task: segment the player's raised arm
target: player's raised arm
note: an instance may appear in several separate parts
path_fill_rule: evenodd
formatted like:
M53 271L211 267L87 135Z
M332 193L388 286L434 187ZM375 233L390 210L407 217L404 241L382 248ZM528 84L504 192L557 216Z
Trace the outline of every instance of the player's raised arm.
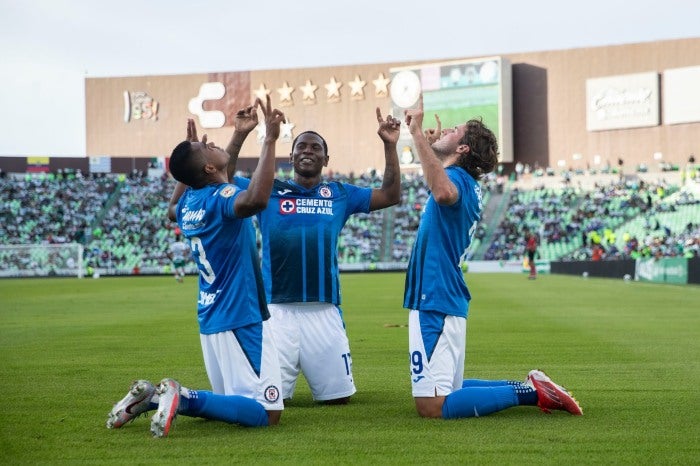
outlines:
M426 182L436 202L442 205L450 205L457 201L459 194L457 188L447 175L443 166L443 162L439 159L433 150L430 143L423 130L423 119L424 115L423 106L423 98L421 93L418 107L414 109L409 109L405 110L406 121L415 144L423 170Z
M275 172L275 145L280 133L281 123L285 121L284 115L280 110L272 108L270 98L268 94L264 106L260 100L256 98L256 105L260 107L265 117L266 133L257 167L253 173L248 188L235 199L234 209L237 216L242 217L251 216L264 209L267 205L271 193Z
M397 148L397 143L399 138L401 121L390 115L383 119L379 108L376 108L376 115L379 127L377 132L384 145L385 163L382 185L381 187L372 191L370 202L370 211L391 206L397 204L400 200L400 172Z
M249 134L258 124L258 117L255 104L239 110L236 114L234 121L234 132L226 148L226 152L230 155L229 164L227 169L229 179L231 180L236 170L237 161L240 151L245 140Z

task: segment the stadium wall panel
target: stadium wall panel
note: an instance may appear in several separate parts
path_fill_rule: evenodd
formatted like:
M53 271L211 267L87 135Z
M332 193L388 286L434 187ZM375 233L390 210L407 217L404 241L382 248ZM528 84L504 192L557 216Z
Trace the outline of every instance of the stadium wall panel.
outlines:
M283 110L293 127L291 137L281 137L277 145L278 156L289 154L293 137L303 130L312 129L321 133L328 141L330 158L328 169L342 173L363 173L369 168L381 169L384 165L383 146L376 134L375 108L379 107L385 115L391 108L390 83L380 90L377 83L391 76L390 68L425 65L446 61L446 56L418 62L351 64L341 66L247 71L243 70L183 75L87 78L85 83L86 107L86 150L88 156L137 157L167 157L175 144L183 139L191 101L200 94L203 83L222 83L227 91L222 99L204 99L198 112L218 112L226 117L223 126L203 129L213 141L223 146L229 140L232 130L233 113L259 93L269 92L273 104ZM603 168L623 159L625 172L642 163L654 168L660 161L683 166L692 153L699 154L700 122L670 124L662 119L658 125L611 130L587 131L586 82L591 79L649 73L663 75L667 70L700 66L700 37L692 38L584 48L499 55L512 64L513 143L514 163L504 164L505 172L510 174L515 162L543 167L563 166L570 169ZM257 158L260 151L259 140L251 135L242 148L241 157ZM326 86L331 82L340 84L336 98ZM448 60L468 60L480 57L452 57ZM661 89L660 104L664 108L664 93ZM291 98L282 100L285 88ZM354 92L350 83L361 84ZM652 158L656 152L661 154L660 160Z
M700 257L695 257L688 260L688 284L700 284Z
M627 274L633 277L635 273L635 260L619 260L617 261L578 261L556 262L551 262L550 273L555 274L580 275L587 273L589 277L610 278L622 278Z

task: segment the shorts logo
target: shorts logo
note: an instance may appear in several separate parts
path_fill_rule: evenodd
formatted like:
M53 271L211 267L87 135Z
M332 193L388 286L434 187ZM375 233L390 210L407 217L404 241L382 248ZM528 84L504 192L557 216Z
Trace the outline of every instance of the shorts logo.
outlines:
M225 198L231 197L235 192L236 188L232 186L226 186L220 191L220 195Z
M279 398L279 391L277 387L273 385L271 385L264 389L264 397L266 401L271 402L277 402Z
M332 193L329 187L325 185L319 189L319 194L321 197L328 198L332 196Z
M280 213L285 214L290 214L295 213L296 209L296 204L294 200L290 199L280 199L279 204L279 209Z

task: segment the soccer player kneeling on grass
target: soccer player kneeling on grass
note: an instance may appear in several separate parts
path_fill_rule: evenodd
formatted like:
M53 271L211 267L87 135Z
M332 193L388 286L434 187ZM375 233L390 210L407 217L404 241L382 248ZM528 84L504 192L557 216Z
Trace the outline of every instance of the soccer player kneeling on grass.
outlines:
M423 108L421 95L419 108L406 111L406 121L418 152L426 181L431 192L421 219L406 275L404 307L409 309L409 344L412 390L418 414L423 417L446 419L483 416L517 405L537 405L544 411L563 410L575 415L582 414L580 406L567 390L552 382L541 370L532 370L524 381L463 379L466 339L466 321L471 297L459 265L461 257L471 242L471 235L480 219L482 207L481 189L477 181L484 175L492 171L497 163L498 147L495 135L479 120L472 120L453 128L442 130L437 116L438 128L423 131Z
M118 428L148 410L157 409L151 420L151 433L157 437L167 436L177 414L196 416L249 426L264 426L278 424L283 407L279 358L272 336L255 239L255 231L250 217L266 207L273 184L275 164L275 145L284 116L278 109L272 109L268 96L265 106L258 98L254 105L240 111L254 114L256 106L260 106L265 116L266 134L259 163L246 190L229 183L229 154L206 140L206 134L199 143L194 136L176 146L170 160L170 170L176 180L188 186L178 203L169 210L170 219L176 219L183 234L187 239L200 272L197 308L200 337L206 369L213 391L186 389L173 379L165 378L156 386L145 380L135 381L126 396L108 414L107 428Z

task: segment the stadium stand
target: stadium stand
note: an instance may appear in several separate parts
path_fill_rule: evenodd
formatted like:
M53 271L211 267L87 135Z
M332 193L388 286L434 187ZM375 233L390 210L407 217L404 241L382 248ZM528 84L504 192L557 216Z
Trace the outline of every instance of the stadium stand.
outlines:
M585 260L593 258L593 248L602 248L602 259L617 259L653 255L694 257L698 255L700 208L697 182L691 180L682 187L668 183L662 178L652 181L645 181L636 176L599 178L588 175L588 181L594 180L590 187L574 186L572 173L564 173L560 183L538 184L528 189L515 188L511 190L508 208L501 222L493 233L490 245L483 257L484 260L514 260L524 257L524 245L522 232L525 227L540 234L539 253L544 260ZM650 218L677 211L669 217L661 216L670 225L660 235L650 233L661 229L656 223L651 229ZM644 248L653 242L676 245L671 247ZM638 241L639 249L625 243L625 239ZM638 224L644 224L646 229L639 229ZM679 210L678 205L690 206Z
M601 259L610 260L627 258L668 256L695 257L700 255L700 206L697 180L684 179L684 187L662 180L648 181L635 177L614 176L609 178L584 177L589 186L576 181L577 173L556 180L541 173L530 174L530 184L514 179L504 182L502 177L489 177L482 183L484 203L483 218L467 255L468 260L521 260L524 254L523 227L539 233L541 258L547 260L587 260L602 249ZM168 175L150 176L145 173L84 175L78 171L0 176L0 236L2 245L79 243L84 245L84 265L87 270L100 269L109 274L168 273L170 264L167 254L176 226L166 219L167 203L175 183ZM406 172L402 177L402 200L396 207L350 217L339 241L339 257L342 264L404 263L408 261L421 213L429 194L422 177ZM359 176L328 173L326 177L367 187L378 187L381 183L381 174L371 171ZM50 259L42 257L23 258L21 264L9 254L0 254L0 271L19 270Z

